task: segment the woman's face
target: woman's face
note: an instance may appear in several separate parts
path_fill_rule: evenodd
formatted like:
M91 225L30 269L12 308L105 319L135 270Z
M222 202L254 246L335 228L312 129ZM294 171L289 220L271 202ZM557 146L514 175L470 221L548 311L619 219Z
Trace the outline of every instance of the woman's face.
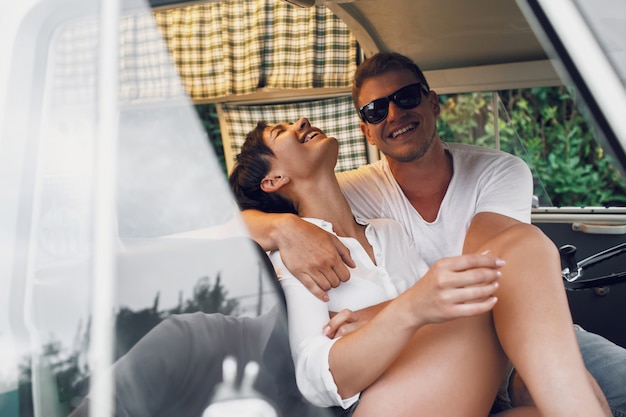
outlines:
M338 144L335 138L329 138L320 128L312 127L308 119L303 117L295 123L281 123L269 126L264 130L263 139L267 146L271 148L275 155L271 163L272 170L278 175L288 176L293 179L299 177L310 177L315 170L329 168L333 173L337 161L338 151Z

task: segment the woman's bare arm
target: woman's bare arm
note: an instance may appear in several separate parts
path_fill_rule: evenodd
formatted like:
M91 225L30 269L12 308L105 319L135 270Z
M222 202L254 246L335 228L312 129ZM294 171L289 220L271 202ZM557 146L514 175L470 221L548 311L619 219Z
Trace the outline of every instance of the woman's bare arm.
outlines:
M481 314L492 309L497 301L493 294L497 290L502 262L491 255L471 255L462 257L448 258L436 262L419 282L386 305L379 313L360 328L337 341L331 348L329 359L330 368L342 398L348 398L363 390L373 383L392 363L413 336L416 330L425 324L448 321L457 318Z

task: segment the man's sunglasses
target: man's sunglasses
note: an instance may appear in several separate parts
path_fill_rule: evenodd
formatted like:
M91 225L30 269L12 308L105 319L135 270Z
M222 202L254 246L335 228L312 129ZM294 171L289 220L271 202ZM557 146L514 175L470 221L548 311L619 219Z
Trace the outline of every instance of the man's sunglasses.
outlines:
M372 124L376 124L385 120L388 115L389 105L391 101L402 109L411 109L416 107L421 103L422 95L422 90L426 95L429 90L420 83L416 83L404 87L400 89L388 96L374 100L366 104L358 110L363 121Z

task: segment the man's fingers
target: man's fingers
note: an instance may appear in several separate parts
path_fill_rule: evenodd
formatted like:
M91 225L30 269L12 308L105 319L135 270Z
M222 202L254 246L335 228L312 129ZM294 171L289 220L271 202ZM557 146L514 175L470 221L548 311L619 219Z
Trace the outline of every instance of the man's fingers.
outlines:
M309 275L303 275L301 281L304 286L316 297L321 300L325 302L329 302L329 297L326 292L318 282L315 278ZM330 289L330 287L326 281L323 281L323 286Z
M337 278L337 285L333 285L333 287L337 287L341 282L347 282L350 278L350 272L349 270L344 263L339 264L333 267L333 278Z
M299 218L293 225L292 232L285 235L283 241L279 245L281 258L288 270L292 272L295 277L303 283L308 290L321 300L328 301L327 291L348 280L350 275L349 266L354 267L354 263L348 250L335 235L327 232L315 225Z
M338 287L341 283L349 280L350 276L350 271L344 262L342 257L336 256L327 264L323 264L319 266L318 276L320 277L319 284L324 282L329 284L333 288Z
M343 270L336 266L329 266L325 269L312 272L302 272L298 278L311 293L321 300L328 302L329 298L326 292L332 288L337 287L343 282L347 281L349 278L349 271L342 262L340 263L343 267Z
M344 264L351 268L355 268L356 264L352 258L349 250L339 239L335 238L334 243L335 241L335 246L340 257ZM345 282L349 277L349 271L344 267L345 271L347 271L347 277L344 276L346 275L342 272L340 277L341 281Z

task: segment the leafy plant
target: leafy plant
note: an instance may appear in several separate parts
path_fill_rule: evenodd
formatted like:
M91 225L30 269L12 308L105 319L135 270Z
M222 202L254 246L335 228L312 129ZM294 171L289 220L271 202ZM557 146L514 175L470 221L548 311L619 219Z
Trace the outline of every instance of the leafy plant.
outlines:
M555 206L608 206L623 205L626 201L626 182L609 157L597 142L585 119L575 105L570 91L564 87L553 87L500 91L499 95L504 111L500 113L498 126L502 149L520 156L531 168L536 178L536 191L544 187ZM439 131L444 140L490 146L494 146L494 118L491 111L494 106L493 95L489 92L459 95L442 96L442 114L440 118Z
M212 102L207 104L200 104L195 106L196 111L206 131L219 163L222 168L225 175L226 175L227 170L221 133L216 105Z

